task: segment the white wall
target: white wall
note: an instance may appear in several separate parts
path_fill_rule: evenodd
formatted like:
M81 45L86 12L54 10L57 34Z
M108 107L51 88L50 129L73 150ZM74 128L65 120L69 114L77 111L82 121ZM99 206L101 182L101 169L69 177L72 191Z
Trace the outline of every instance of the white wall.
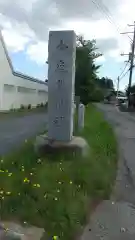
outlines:
M12 108L19 108L21 104L28 106L30 103L33 107L41 103L46 103L48 100L48 89L47 85L39 82L35 79L29 78L20 74L15 73L13 69L12 64L10 60L1 35L0 33L0 111L5 110L9 110Z
M5 76L4 78L4 82L1 87L2 88L1 95L2 93L1 100L2 98L1 110L9 110L13 108L20 108L21 105L27 106L30 104L34 107L38 104L43 103L45 104L48 100L48 93L45 85L35 82L29 81L29 80L18 77L11 74L10 76Z

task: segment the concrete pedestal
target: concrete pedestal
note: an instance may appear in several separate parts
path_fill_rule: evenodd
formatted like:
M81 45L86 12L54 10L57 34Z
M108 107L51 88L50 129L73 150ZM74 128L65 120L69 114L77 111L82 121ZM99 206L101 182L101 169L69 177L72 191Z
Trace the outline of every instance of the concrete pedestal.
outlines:
M63 152L73 152L81 154L81 156L86 157L88 156L89 152L89 146L86 141L86 140L80 137L76 137L74 136L70 142L62 142L48 139L48 136L46 135L36 136L35 146L35 150L38 155L45 155L47 153L51 153L53 154Z

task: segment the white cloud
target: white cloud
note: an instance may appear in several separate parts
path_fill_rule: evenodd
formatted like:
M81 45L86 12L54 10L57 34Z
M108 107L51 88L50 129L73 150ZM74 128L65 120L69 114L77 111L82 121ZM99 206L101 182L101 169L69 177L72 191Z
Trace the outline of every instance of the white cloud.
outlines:
M2 34L4 38L6 44L9 50L9 51L14 52L23 51L25 48L26 44L30 43L32 41L36 40L37 38L34 32L31 30L26 22L18 23L16 20L12 21L4 15L0 14L0 28L2 28Z
M106 58L104 56L100 56L100 57L96 59L96 63L100 64L106 62Z
M115 49L113 50L108 51L107 56L115 59L116 62L123 62L127 60L128 60L128 56L125 55L125 56L120 55L122 54L120 51L120 49Z
M8 30L3 30L2 33L4 37L6 45L7 45L9 50L13 52L16 52L24 50L25 46L29 41L30 39L28 37L22 36L18 33L16 31Z
M0 25L3 29L4 38L9 49L14 52L23 50L27 47L26 54L33 60L41 64L46 61L48 48L47 47L48 33L49 29L74 29L78 35L82 33L86 39L96 38L100 44L102 39L102 47L99 43L103 54L110 56L118 61L123 58L119 55L122 52L129 52L129 39L125 36L121 36L118 32L126 30L126 23L132 23L134 18L135 0L115 0L108 2L108 0L102 1L98 0L98 6L87 0L69 0L68 2L64 0L60 2L57 0L30 0L25 2L22 0L14 1L16 0L0 0ZM103 10L103 2L107 8L107 14ZM118 31L117 30L115 24L112 23L115 22L118 26ZM102 58L97 61L106 61ZM108 19L107 15L111 13L111 15Z
M112 50L108 51L107 55L110 57L116 58L120 56L120 52L119 49L114 49L116 50Z
M36 62L38 63L36 64L43 65L44 65L47 59L48 55L48 47L47 43L43 42L39 41L41 42L35 43L37 44L32 44L28 47L26 52L30 58L32 60Z
M114 27L115 26L111 26L110 28L110 23L103 19L92 22L90 21L72 21L67 23L66 26L67 29L71 28L72 29L73 27L77 34L81 34L85 35L85 38L88 39L96 38L97 39L104 39L116 37L116 31Z

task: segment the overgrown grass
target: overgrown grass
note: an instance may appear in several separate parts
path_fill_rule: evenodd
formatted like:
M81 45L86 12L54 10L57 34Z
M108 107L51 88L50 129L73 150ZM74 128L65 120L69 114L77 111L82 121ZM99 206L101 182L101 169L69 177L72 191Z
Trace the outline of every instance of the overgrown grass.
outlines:
M56 155L52 158L47 157L43 159L38 159L33 150L33 142L31 141L26 142L22 149L12 155L1 158L0 185L0 197L1 205L0 214L3 219L7 219L18 220L22 222L26 221L26 222L40 226L45 228L48 239L53 239L53 236L58 236L58 239L67 240L71 240L73 237L75 232L78 231L85 222L88 211L88 205L92 208L93 201L99 199L107 199L109 196L113 182L115 178L117 158L117 148L115 138L112 129L104 120L102 114L97 111L93 106L86 107L85 127L81 135L86 138L90 146L89 158L83 159L75 154L67 154Z

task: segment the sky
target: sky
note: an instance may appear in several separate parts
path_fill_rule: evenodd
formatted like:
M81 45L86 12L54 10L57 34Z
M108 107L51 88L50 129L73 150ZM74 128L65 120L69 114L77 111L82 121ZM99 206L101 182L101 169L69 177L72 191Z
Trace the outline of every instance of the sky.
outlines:
M128 31L132 32L134 27L128 27L127 24L134 24L134 17L135 1L133 0L109 0L31 0L26 1L20 0L0 0L0 27L15 70L40 79L43 80L47 78L47 70L48 68L46 62L48 54L48 36L50 30L74 30L78 34L82 34L86 40L96 39L97 47L102 54L103 55L96 60L96 63L101 65L98 75L111 78L116 85L117 81L117 78L121 73L124 68L126 59L127 61L129 56L121 56L120 53L129 53L131 48L130 44L130 40L127 35L119 34L122 32ZM128 83L129 71L125 77L120 80L120 89L124 90ZM135 74L133 74L133 84L135 81ZM133 39L133 34L131 33L128 35ZM125 74L129 67L127 66Z

